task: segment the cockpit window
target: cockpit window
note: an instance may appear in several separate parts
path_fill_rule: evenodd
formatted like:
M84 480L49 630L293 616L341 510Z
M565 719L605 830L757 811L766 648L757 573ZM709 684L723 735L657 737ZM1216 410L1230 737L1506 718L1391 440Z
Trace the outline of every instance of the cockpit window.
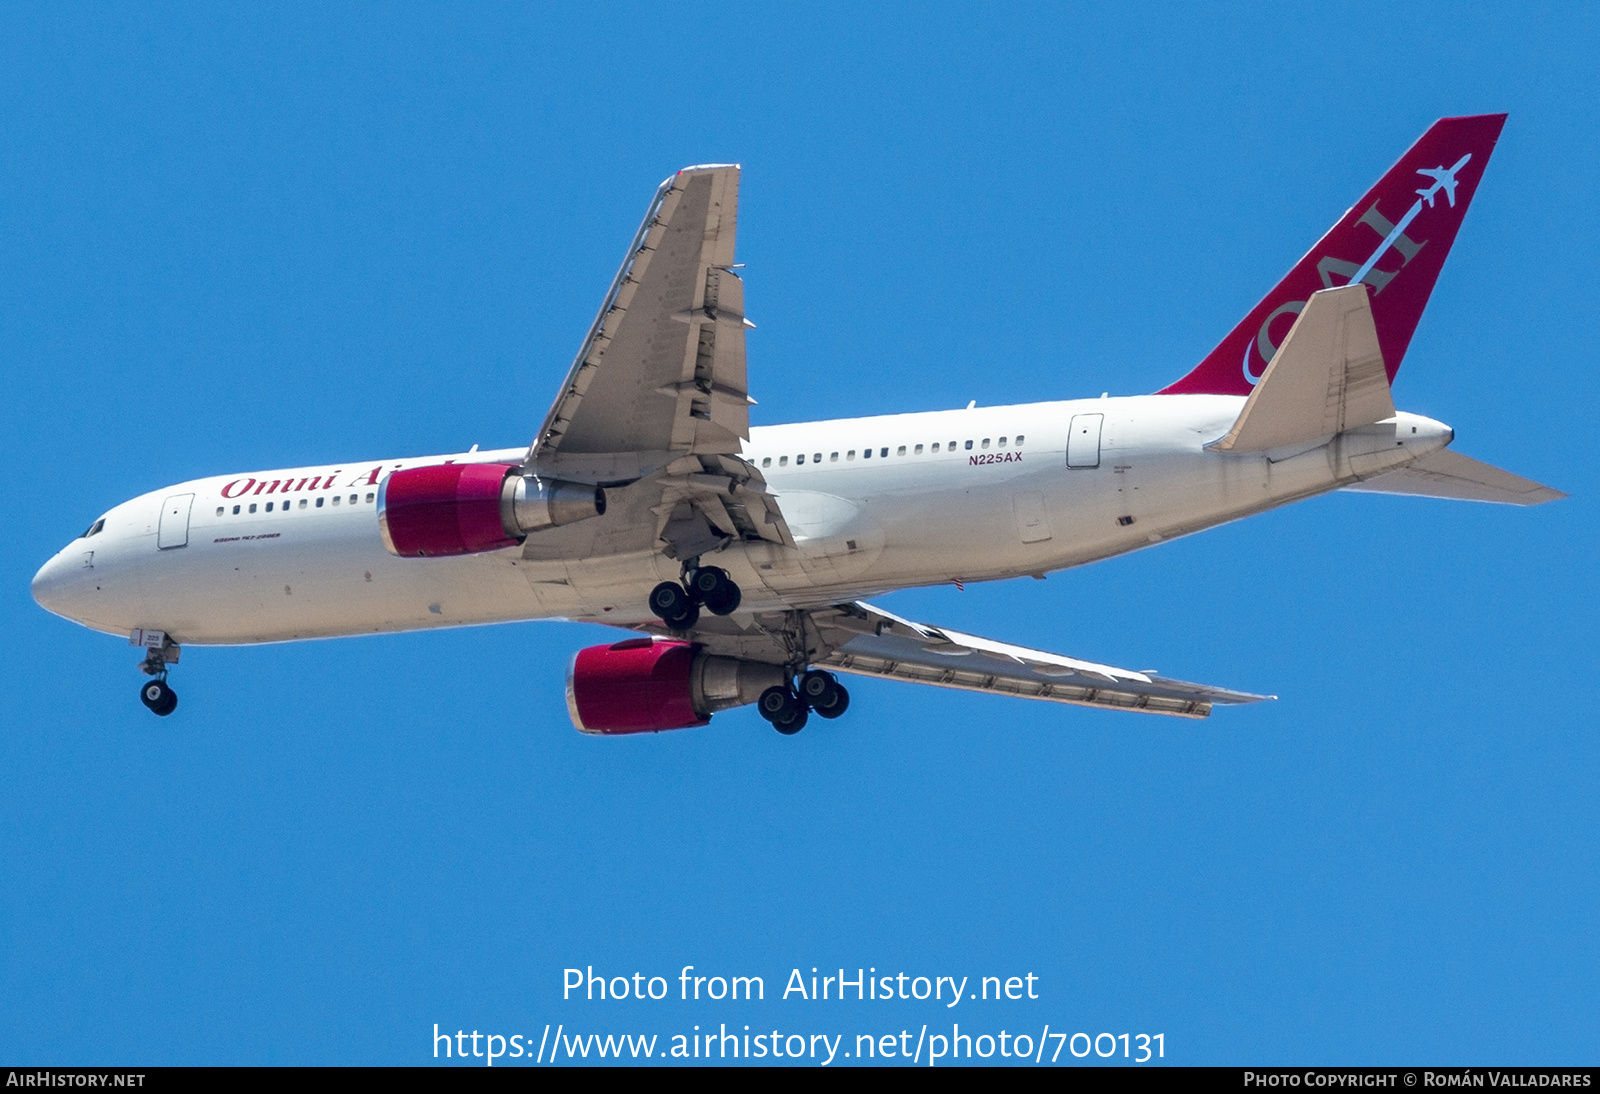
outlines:
M103 530L105 523L105 518L103 517L96 521L84 532L80 538L86 539L99 533Z

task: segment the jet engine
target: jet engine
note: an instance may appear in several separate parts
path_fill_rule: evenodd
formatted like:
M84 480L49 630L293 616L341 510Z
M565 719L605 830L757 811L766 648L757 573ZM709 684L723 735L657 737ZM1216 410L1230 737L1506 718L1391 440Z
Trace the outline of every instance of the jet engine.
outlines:
M432 557L462 555L513 546L535 530L566 524L605 513L606 497L601 487L521 475L516 465L452 463L393 471L380 484L377 501L380 531L387 550L400 557Z
M567 684L568 709L575 727L588 734L615 735L704 726L715 711L755 702L767 688L788 686L783 666L707 654L695 643L640 638L578 651L569 670Z

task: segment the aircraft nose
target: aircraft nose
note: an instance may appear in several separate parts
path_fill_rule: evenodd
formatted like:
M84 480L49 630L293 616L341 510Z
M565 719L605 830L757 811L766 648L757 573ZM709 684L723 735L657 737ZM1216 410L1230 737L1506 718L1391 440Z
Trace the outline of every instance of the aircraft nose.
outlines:
M40 606L57 615L68 616L67 591L71 570L61 552L52 558L42 566L31 580L31 595Z

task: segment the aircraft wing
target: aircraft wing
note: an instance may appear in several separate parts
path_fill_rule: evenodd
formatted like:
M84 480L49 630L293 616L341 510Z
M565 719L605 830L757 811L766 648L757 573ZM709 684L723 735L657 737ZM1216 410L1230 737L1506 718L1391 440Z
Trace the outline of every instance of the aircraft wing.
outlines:
M1162 677L1001 642L906 620L862 601L768 616L701 617L693 637L713 653L778 663L803 663L844 673L1087 706L1198 718L1208 717L1213 706L1251 703L1273 698ZM665 636L666 629L651 624L638 629Z
M744 335L743 285L733 270L740 168L736 164L685 168L661 184L559 393L531 447L529 463L541 463L555 455L655 452L737 454L749 431Z
M760 473L739 455L750 431L745 349L744 285L733 269L740 169L736 164L687 167L661 184L557 396L524 461L531 473L605 485L608 489L608 514L568 533L557 528L529 539L525 552L529 557L611 554L653 545L681 559L696 556L734 538L795 543Z

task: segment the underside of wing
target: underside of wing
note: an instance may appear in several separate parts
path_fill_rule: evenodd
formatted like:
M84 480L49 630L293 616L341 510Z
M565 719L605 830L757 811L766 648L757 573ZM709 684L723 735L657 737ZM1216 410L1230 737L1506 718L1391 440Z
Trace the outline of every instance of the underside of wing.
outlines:
M654 452L738 453L749 430L744 338L743 284L733 269L740 169L735 164L685 168L661 185L529 454L529 463L548 467L553 456Z
M682 560L692 559L736 540L761 540L793 547L794 540L762 475L740 456L749 434L749 397L747 387L743 285L734 265L740 168L734 164L686 168L661 184L527 458L527 474L606 487L606 514L577 527L551 529L528 538L523 549L527 557L597 556L652 548Z
M715 654L800 667L823 667L844 673L1078 705L1198 718L1209 716L1213 706L1251 703L1273 698L1132 671L908 621L865 603L858 602L802 611L706 619L690 636ZM640 629L664 635L666 629L651 626Z

